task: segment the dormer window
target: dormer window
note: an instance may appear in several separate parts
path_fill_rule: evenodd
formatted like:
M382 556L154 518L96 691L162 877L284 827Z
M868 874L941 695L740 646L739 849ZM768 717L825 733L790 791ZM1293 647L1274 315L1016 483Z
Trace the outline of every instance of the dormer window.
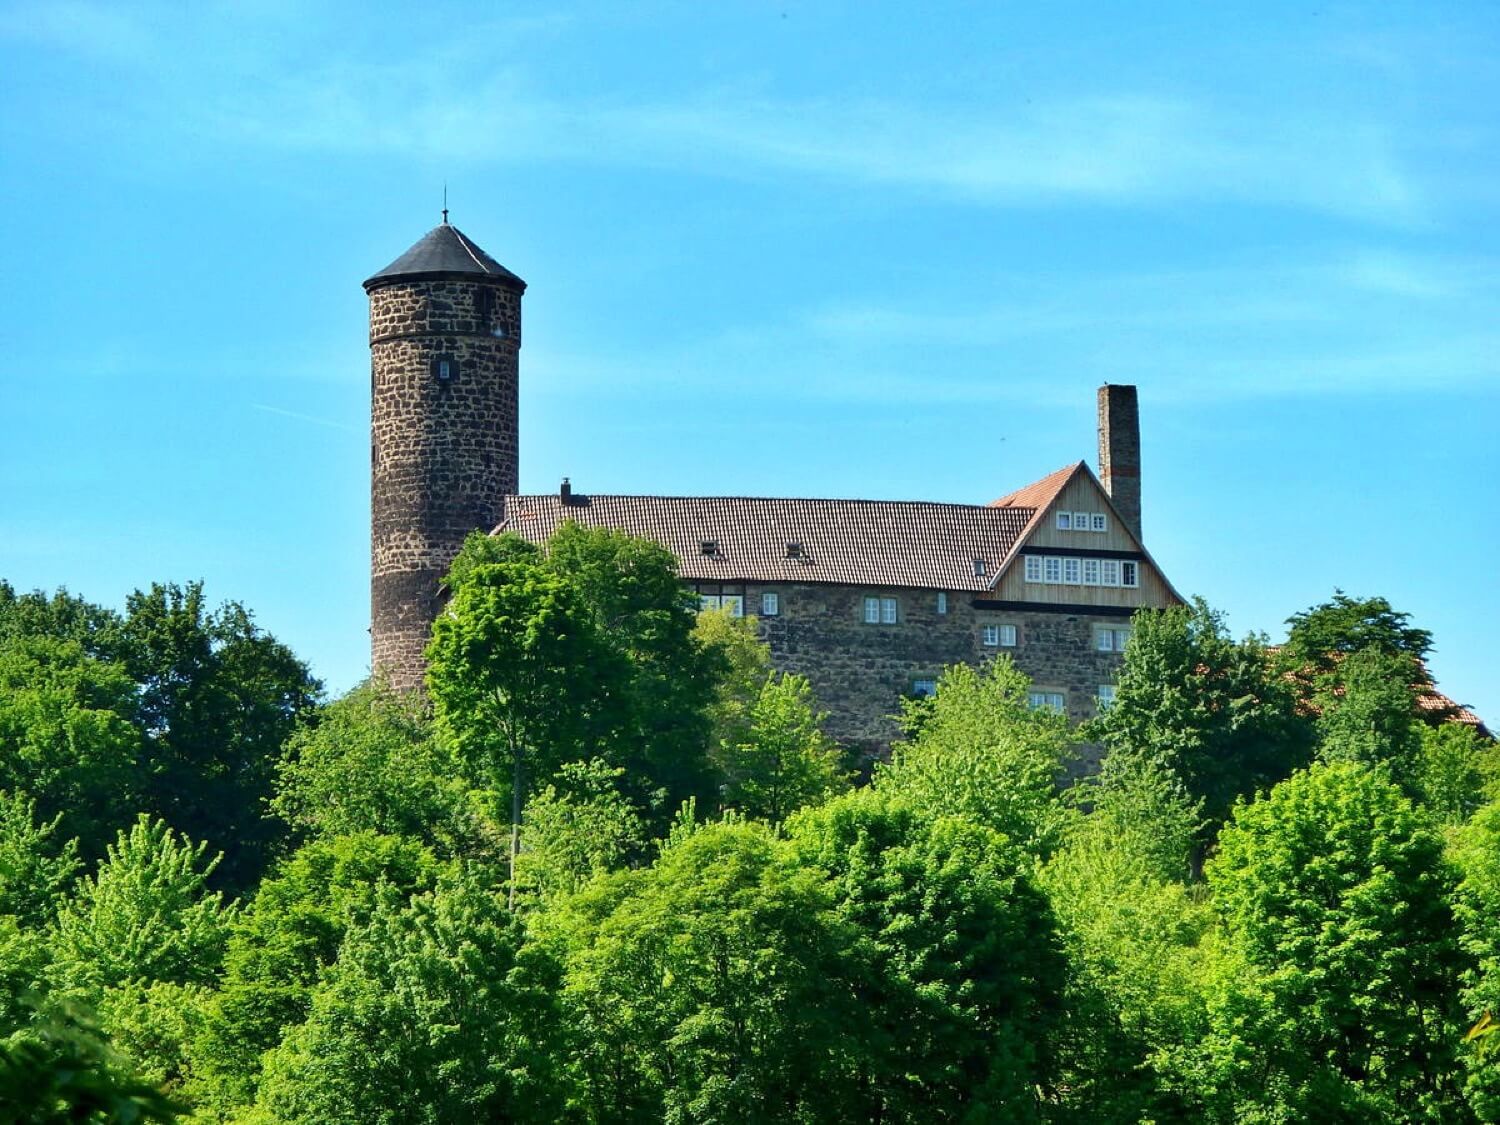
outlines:
M700 543L700 554L703 556L712 557L718 554L718 540L702 540Z
M803 545L799 542L788 542L786 545L785 557L791 559L799 559L803 557Z
M973 562L973 571L975 577L985 577L987 568L985 560L976 558Z

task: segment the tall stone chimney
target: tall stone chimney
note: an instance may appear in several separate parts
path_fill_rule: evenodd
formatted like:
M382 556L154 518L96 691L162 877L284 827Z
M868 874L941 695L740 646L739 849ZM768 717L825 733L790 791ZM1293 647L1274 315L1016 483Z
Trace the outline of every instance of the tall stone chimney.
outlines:
M1120 514L1136 537L1141 540L1141 478L1139 414L1136 386L1106 384L1098 389L1099 478Z

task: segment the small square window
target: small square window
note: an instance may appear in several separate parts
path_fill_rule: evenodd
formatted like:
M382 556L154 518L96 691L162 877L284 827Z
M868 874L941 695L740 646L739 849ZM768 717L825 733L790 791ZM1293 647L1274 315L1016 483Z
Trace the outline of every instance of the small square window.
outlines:
M881 598L881 622L884 624L893 624L897 623L897 599L892 597Z
M1101 711L1105 709L1115 701L1115 684L1102 684L1097 686L1096 699L1097 707Z
M912 687L912 695L923 698L931 697L936 694L936 681L929 679L920 679L914 681Z
M984 577L986 574L986 562L980 558L973 561L973 569L975 577Z
M1096 629L1095 638L1095 646L1097 651L1104 652L1124 652L1130 635L1130 628L1115 628L1105 627Z
M1064 698L1062 692L1032 691L1028 693L1028 705L1033 709L1050 709L1060 712L1064 709Z
M1125 587L1138 587L1138 563L1131 561L1124 561L1120 563L1121 571L1121 585Z
M1108 528L1107 514L1103 513L1095 513L1091 515L1091 530L1094 532L1107 532Z
M761 595L761 616L779 616L779 594L772 592L766 592Z
M1091 524L1091 514L1084 512L1073 512L1073 528L1077 531L1086 532L1090 530Z
M1033 555L1026 555L1025 560L1025 566L1024 581L1029 582L1043 582L1043 560L1041 556Z
M864 597L863 618L864 622L870 624L880 624L880 599L876 597Z
M947 592L938 592L936 596L936 612L940 615L946 615L948 611Z
M1060 530L1072 530L1072 512L1060 511L1056 513L1056 527Z

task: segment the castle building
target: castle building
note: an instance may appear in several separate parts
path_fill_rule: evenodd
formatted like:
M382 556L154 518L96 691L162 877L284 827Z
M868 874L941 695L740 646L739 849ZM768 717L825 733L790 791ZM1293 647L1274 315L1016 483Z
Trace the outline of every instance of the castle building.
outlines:
M439 580L470 530L509 530L540 543L568 520L654 538L676 554L682 578L706 606L756 616L777 668L806 675L829 718L828 733L848 746L875 754L890 743L901 696L930 692L944 667L1008 654L1033 680L1032 703L1086 719L1109 699L1132 615L1139 608L1181 604L1178 595L1142 544L1138 403L1134 386L1107 385L1098 389L1098 477L1080 460L985 505L908 501L735 497L622 496L574 491L566 480L556 494L518 495L518 368L524 283L445 221L368 281L372 367L372 666L402 689L421 684L423 650L439 606Z

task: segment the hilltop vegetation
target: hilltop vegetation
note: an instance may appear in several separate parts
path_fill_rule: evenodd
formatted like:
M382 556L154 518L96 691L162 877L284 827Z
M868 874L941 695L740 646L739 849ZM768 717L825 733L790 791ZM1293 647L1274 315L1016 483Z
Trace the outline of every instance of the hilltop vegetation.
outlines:
M0 583L0 1121L384 1122L1479 1121L1500 1119L1500 925L1500 786L1492 747L1417 707L1431 637L1382 600L1336 597L1293 617L1286 645L1233 639L1206 605L1138 613L1113 704L1080 733L1109 749L1099 775L1062 788L1077 732L1055 713L1028 706L1028 681L1007 661L948 670L933 697L904 705L905 739L865 781L826 736L806 681L774 672L749 623L694 609L660 547L614 533L567 527L544 552L514 539L474 538L455 564L431 646L428 700L397 696L373 681L329 702L305 667L235 604L210 609L199 587L154 586L115 614L67 593L21 595Z

